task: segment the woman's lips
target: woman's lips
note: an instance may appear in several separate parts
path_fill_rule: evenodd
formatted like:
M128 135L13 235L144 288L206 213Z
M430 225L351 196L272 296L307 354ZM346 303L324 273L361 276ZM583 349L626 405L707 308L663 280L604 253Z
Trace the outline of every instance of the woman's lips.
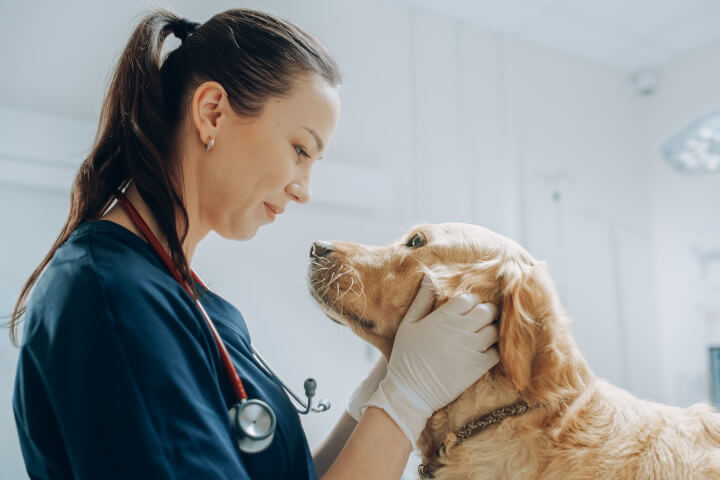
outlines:
M283 211L282 209L266 202L264 202L264 205L270 219L274 220L276 215L282 213Z
M267 214L271 221L274 221L276 214L274 210L266 203L264 203L265 209Z

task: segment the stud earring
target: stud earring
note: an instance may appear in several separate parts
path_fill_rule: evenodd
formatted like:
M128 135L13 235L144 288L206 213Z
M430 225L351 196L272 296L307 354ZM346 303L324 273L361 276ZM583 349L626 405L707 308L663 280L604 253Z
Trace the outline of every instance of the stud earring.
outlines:
M211 136L209 141L207 145L206 143L204 150L205 152L209 152L213 147L215 142L214 139L215 138Z

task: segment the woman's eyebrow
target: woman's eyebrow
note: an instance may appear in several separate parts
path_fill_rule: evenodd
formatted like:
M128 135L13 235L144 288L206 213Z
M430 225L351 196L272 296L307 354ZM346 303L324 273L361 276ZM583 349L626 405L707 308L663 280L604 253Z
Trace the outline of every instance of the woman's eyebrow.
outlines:
M324 142L314 130L308 127L301 127L309 131L314 138L316 142L316 151L318 152L323 150L324 146Z

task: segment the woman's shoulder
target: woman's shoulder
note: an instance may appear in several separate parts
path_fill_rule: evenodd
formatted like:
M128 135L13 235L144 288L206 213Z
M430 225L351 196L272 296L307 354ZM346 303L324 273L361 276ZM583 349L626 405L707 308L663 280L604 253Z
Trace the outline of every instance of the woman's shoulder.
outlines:
M81 224L58 250L39 279L29 297L26 314L25 337L38 330L55 331L68 328L72 329L97 328L99 323L104 323L117 334L150 339L165 335L189 335L196 339L212 339L193 300L174 279L148 243L125 227L110 221L95 221ZM200 288L202 302L223 336L239 335L247 346L250 342L249 333L241 314L231 303L213 292Z
M165 274L165 268L153 251L151 246L144 240L126 228L114 222L106 220L99 220L80 224L56 253L57 263L62 263L67 259L81 259L100 274L110 272L115 277L122 276L138 277L149 274Z
M192 316L191 303L180 287L167 272L148 244L132 232L117 224L107 221L81 223L56 252L34 287L28 300L26 329L34 324L60 322L66 317L74 317L73 322L93 321L93 315L75 315L80 312L89 312L114 314L114 320L121 326L123 322L133 322L133 315L172 312L178 315L183 312L177 305L185 305L187 313Z
M160 261L155 258L150 246L144 240L120 225L113 222L101 220L81 223L57 250L40 277L31 295L31 300L39 297L44 301L55 299L63 300L70 296L81 296L88 301L92 301L104 290L120 294L148 285L143 279L160 276L164 278L166 274Z

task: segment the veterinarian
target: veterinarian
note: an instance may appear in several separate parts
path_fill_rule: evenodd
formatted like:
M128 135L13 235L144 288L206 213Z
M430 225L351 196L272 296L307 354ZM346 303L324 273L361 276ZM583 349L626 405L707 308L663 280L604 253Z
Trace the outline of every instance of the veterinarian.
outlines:
M282 213L288 202L309 202L311 166L326 153L338 121L340 73L329 53L314 37L284 20L256 11L235 9L220 13L201 25L161 10L149 14L138 24L118 62L103 106L96 141L74 180L68 218L56 243L25 285L11 320L11 337L16 342L16 326L24 313L24 323L13 401L15 420L28 473L32 479L210 479L370 479L399 478L412 448L430 415L453 400L497 362L496 335L488 308L476 308L477 297L461 294L429 314L433 294L423 285L400 326L389 362L380 361L351 397L346 413L313 457L296 410L276 377L267 373L253 352L247 327L238 309L205 287L189 268L196 246L211 230L228 239L247 240ZM172 33L182 41L163 61L161 52L165 38Z

